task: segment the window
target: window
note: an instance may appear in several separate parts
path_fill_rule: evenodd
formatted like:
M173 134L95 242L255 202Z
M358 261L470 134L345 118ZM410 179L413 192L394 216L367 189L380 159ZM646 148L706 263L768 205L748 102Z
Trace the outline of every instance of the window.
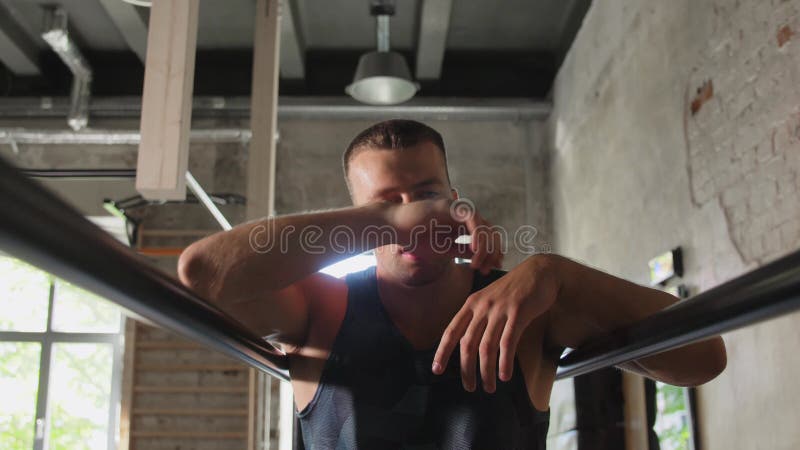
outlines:
M16 259L0 255L0 397L0 439L4 449L37 450L47 448L52 450L115 449L116 444L122 361L122 315L115 305Z
M653 428L657 434L660 450L694 450L694 438L692 434L691 406L690 389L656 382L655 396L656 404L656 420Z
M373 252L367 252L343 260L321 269L320 272L339 278L344 278L347 274L363 270L376 264L375 256Z

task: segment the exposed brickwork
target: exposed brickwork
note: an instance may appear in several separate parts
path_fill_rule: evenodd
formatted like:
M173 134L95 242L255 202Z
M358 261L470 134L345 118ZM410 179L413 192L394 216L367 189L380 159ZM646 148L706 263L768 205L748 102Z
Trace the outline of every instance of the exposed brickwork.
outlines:
M777 35L778 45L781 47L787 43L795 34L793 30L788 26L784 26L779 29Z
M797 4L776 0L769 2L739 2L716 5L714 34L689 87L694 96L687 98L687 133L689 148L689 168L694 203L700 205L717 200L724 209L733 241L745 262L761 262L800 246L800 42L791 42L799 20ZM739 20L749 15L751 20ZM715 88L709 92L711 82Z
M704 104L708 101L712 99L714 94L713 87L713 81L707 80L701 87L697 89L697 93L694 99L691 104L691 109L692 115L697 114Z
M655 255L679 244L684 250L685 273L682 280L695 294L747 272L780 255L800 248L800 203L798 198L800 171L800 146L797 130L800 125L800 39L785 30L800 31L800 0L614 0L594 2L554 84L554 111L549 123L553 150L551 172L556 251L638 282L647 283L646 262ZM800 449L796 399L800 397L798 359L790 357L800 345L800 315L793 315L724 335L728 352L728 368L719 378L700 387L697 418L702 449ZM552 440L548 449L575 449L574 444ZM551 404L554 417L571 413ZM635 444L639 427L626 427ZM646 418L633 414L626 423L640 423ZM646 448L646 433L639 447Z

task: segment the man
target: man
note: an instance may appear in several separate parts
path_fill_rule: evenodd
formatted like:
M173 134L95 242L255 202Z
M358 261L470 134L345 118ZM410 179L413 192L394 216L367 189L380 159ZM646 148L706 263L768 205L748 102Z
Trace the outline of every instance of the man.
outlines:
M502 244L485 219L472 210L462 217L450 210L458 196L449 183L444 144L439 133L422 123L395 119L372 126L357 136L343 154L344 172L354 207L258 220L209 237L190 246L179 259L180 279L262 336L273 335L288 355L297 411L307 449L439 448L544 449L550 391L555 377L557 360L565 347L577 348L597 336L637 321L675 302L673 296L616 278L553 254L535 254L507 273L497 270L502 261ZM724 345L720 337L625 364L623 368L675 385L699 385L717 376L727 365ZM378 265L341 280L318 273L320 269L346 257L374 249ZM472 241L466 246L453 242L465 229ZM454 263L456 256L472 258L470 265Z

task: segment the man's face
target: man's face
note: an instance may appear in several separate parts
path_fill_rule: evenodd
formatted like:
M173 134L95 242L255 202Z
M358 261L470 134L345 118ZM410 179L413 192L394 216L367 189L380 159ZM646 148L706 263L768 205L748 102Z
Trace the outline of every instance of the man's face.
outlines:
M385 202L406 203L421 200L441 198L451 198L455 195L448 182L444 158L441 151L434 143L423 142L414 146L400 150L362 149L350 160L349 181L353 203L357 206L373 202ZM378 265L382 271L409 285L421 285L436 280L453 260L450 256L430 256L422 257L403 252L399 245L388 245L375 249Z

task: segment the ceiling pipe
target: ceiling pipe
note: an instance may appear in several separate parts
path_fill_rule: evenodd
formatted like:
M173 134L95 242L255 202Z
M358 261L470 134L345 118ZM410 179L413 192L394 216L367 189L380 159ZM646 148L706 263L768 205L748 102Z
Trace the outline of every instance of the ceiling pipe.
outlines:
M48 43L51 48L61 59L73 74L73 80L70 101L70 105L67 120L69 126L76 131L84 128L88 125L90 92L92 77L92 71L89 65L73 41L69 37L66 11L61 8L46 8L44 12L44 23L42 38Z
M87 130L76 132L67 130L31 129L14 128L10 129L0 129L0 143L31 145L138 145L141 139L140 131L122 130ZM239 143L246 144L251 138L251 133L249 129L206 129L202 130L191 130L190 135L190 141L197 143Z
M376 16L377 48L377 52L390 52L390 21L391 15L387 14L380 14Z
M550 101L525 98L444 98L430 97L416 98L401 105L385 106L372 106L359 103L349 97L279 97L278 116L280 120L383 120L387 118L409 118L417 120L503 120L517 121L547 119L552 109ZM13 118L17 119L58 117L64 114L69 106L69 99L62 97L19 97L3 99L0 103L0 119ZM193 118L206 118L247 119L250 113L250 99L246 97L203 97L193 98ZM89 106L91 116L95 118L138 119L141 113L141 97L95 97Z

